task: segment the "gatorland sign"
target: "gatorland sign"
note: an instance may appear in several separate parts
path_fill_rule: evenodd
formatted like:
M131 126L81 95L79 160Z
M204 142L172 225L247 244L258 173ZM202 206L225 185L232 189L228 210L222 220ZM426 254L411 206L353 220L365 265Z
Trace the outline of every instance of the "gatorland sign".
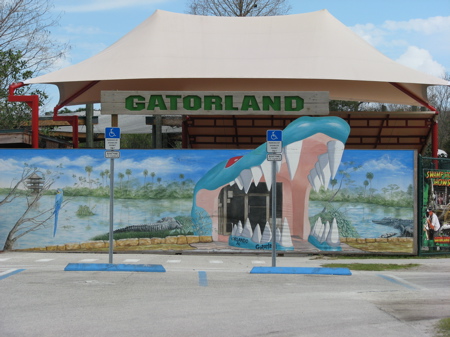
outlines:
M225 114L242 115L291 114L324 115L328 114L329 92L184 92L114 91L102 91L102 114L152 115L157 114L194 114L198 115L207 114L214 114L221 115Z

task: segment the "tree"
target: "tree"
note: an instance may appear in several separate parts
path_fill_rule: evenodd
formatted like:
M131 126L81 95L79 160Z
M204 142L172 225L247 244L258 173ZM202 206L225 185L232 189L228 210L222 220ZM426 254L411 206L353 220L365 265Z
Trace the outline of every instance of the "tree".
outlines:
M368 180L370 185L369 192L369 197L370 199L372 195L371 191L372 187L372 179L374 178L374 174L371 172L367 172L366 175L367 180Z
M129 178L131 174L132 176L132 170L130 169L126 169L125 174L127 175L128 185L129 183Z
M31 232L45 227L53 216L54 208L40 209L39 201L45 192L49 190L55 181L61 175L60 173L47 171L46 174L42 174L44 181L42 187L35 193L29 193L25 195L26 207L24 212L14 224L8 234L3 248L5 251L13 249L15 243L18 239ZM26 165L20 178L17 181L13 187L11 187L6 196L0 202L0 206L9 203L23 194L23 190L19 192L19 187L24 184L29 177L39 172L37 168Z
M439 139L439 148L444 150L448 153L450 153L450 86L438 86L430 88L429 93L429 100L432 106L434 106L439 112L438 119L438 123L439 131L438 129ZM444 78L448 81L450 81L450 73L447 73Z
M291 7L288 0L190 0L187 6L188 8L186 12L190 14L198 15L215 16L244 17L249 16L271 16L288 14L291 9Z
M118 175L118 177L120 181L119 188L122 189L122 181L125 175L123 173L119 172Z
M367 187L368 185L369 187L369 182L366 180L365 179L363 183L364 187L364 198L366 193Z
M63 56L68 48L66 44L50 37L50 28L56 25L59 19L59 15L52 11L52 0L2 0L0 6L0 128L7 129L19 128L24 121L30 119L30 111L28 106L24 103L7 102L8 90L10 84L28 79L50 68L55 62ZM17 95L39 95L41 104L47 97L43 91L23 87L15 91Z
M38 72L47 69L53 65L55 61L63 57L67 48L67 44L62 44L57 40L50 37L50 28L56 26L60 16L53 11L53 5L51 0L8 0L0 2L0 51L4 52L10 50L16 52L20 51L23 59L26 63L26 68L33 72Z
M88 175L87 179L89 186L89 188L92 188L92 183L90 177L90 176L93 170L93 167L91 166L87 166L86 165L85 170L87 173L87 177Z
M9 85L21 81L31 78L34 72L27 70L27 63L24 59L22 53L19 51L8 50L4 51L0 50L0 129L16 129L21 127L22 123L31 119L31 110L27 104L7 101L9 93ZM41 105L42 105L44 100L48 98L46 94L40 90L29 91L25 86L16 90L16 94L21 95L27 94L39 96Z
M148 170L146 169L145 168L143 172L144 178L144 186L146 183L146 179L148 175Z

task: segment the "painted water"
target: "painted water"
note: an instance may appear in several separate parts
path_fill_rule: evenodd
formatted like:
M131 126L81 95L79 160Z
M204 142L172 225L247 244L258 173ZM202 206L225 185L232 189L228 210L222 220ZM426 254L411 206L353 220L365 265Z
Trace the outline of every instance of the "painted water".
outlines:
M386 217L396 218L406 220L414 220L414 215L413 208L391 207L379 205L363 203L332 202L331 206L339 210L350 221L357 231L361 238L377 238L386 233L393 233L400 234L399 230L392 227L374 223L372 220L380 220ZM323 203L318 201L310 201L309 208L309 215L312 216L320 213L323 209Z
M46 227L27 234L17 241L14 248L19 249L48 246L69 243L88 241L95 236L109 232L109 198L83 197L64 197L67 202L60 212L56 237L52 238L53 224L53 217ZM129 199L114 199L114 229L122 228L127 226L153 223L164 217L190 216L192 204L192 199L133 200ZM371 220L379 220L385 217L389 217L411 220L415 217L412 208L404 208L388 207L370 204L350 203L332 203L333 207L338 209L350 220L362 238L375 238L387 233L400 233L396 228L375 224ZM8 207L8 212L1 212L0 223L0 249L2 248L9 231L17 220L24 213L25 198L17 198L13 202L1 207ZM54 206L54 196L42 196L36 211L50 209ZM323 209L322 202L310 201L309 210L309 216L317 214ZM88 206L95 215L89 216L78 216L77 211L80 206Z
M53 217L45 227L36 231L28 233L15 243L14 248L19 249L89 241L92 237L102 234L109 233L109 208L110 202L109 198L83 197L65 197L69 202L61 209L59 215L58 228L55 238L52 237L53 227ZM114 229L135 225L153 223L164 217L190 216L192 204L192 199L148 200L114 199ZM6 206L1 206L10 208L8 212L2 212L0 219L0 249L4 244L8 233L18 218L23 213L26 202L24 198L18 198ZM54 202L54 196L44 196L39 200L38 210L52 209ZM95 215L89 216L77 216L78 207L87 205Z

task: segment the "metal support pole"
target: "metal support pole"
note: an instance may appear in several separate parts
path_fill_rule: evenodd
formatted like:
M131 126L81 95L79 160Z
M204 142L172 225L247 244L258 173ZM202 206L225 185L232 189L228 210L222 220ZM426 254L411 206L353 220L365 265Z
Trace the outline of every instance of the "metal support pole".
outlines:
M94 108L92 103L86 105L86 148L93 148L93 138L94 140L93 133L93 112Z
M276 161L272 161L272 188L271 186L272 192L272 267L276 267Z
M109 263L112 264L113 262L113 241L114 243L113 236L113 226L114 204L114 160L112 157L110 160L110 212L109 216L110 220L109 235Z

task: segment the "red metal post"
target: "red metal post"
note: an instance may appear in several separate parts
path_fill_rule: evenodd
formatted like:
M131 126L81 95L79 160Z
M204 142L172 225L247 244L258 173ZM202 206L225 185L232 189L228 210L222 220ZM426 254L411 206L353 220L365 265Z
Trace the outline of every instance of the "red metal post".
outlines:
M25 85L22 81L18 83L14 83L9 86L9 90L8 101L13 102L22 102L27 103L32 110L32 148L39 148L39 95L15 95L15 90Z

